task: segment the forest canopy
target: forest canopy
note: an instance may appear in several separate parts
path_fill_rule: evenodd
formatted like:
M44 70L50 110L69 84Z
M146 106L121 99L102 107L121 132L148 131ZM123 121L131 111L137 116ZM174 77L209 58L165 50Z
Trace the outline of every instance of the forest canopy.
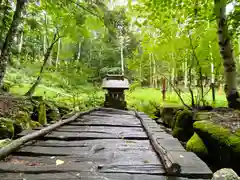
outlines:
M34 94L39 85L44 84L50 75L54 80L51 85L67 89L81 89L84 84L99 86L103 77L108 73L123 73L129 78L130 82L142 87L162 88L163 82L169 83L166 87L169 92L174 91L183 103L185 98L181 98L181 93L190 93L191 106L206 105L206 96L211 90L215 91L225 89L229 107L240 108L238 89L239 51L239 1L213 0L209 1L203 0L190 1L186 0L173 1L150 0L127 1L89 0L47 0L32 1L20 0L15 1L7 0L1 0L1 12L0 25L1 34L0 43L1 54L0 59L0 82L2 86L13 79L12 72L23 70L28 78L21 80L28 86L23 94L30 96Z

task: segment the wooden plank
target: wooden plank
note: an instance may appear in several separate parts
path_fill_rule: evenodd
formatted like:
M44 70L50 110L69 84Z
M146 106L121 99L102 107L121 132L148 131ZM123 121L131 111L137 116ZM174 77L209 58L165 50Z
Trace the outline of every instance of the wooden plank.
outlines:
M112 157L113 157L113 154L108 153L101 156L99 156L95 154L91 156L85 155L87 156L77 155L61 156L55 155L51 155L41 156L39 153L38 156L30 156L32 154L29 154L29 156L11 155L13 156L7 158L6 162L15 162L19 161L20 162L24 162L25 164L32 165L38 164L47 165L54 165L56 164L56 160L61 160L65 162L66 163L77 163L81 162L81 163L85 162L85 163L89 162L106 163L110 162Z
M123 114L130 115L134 115L134 112L132 111L123 110L110 108L100 107L98 112L102 112L108 114Z
M96 139L132 139L143 140L148 139L145 133L143 132L129 132L115 133L111 133L95 132L97 133L89 132L85 132L77 133L79 132L74 133L60 132L52 132L52 133L43 137L42 139L46 139L61 140L77 140Z
M128 129L114 127L111 129L105 129L95 128L95 130L92 126L91 128L84 130L79 130L79 132L66 132L62 131L59 129L58 131L54 131L41 138L41 139L66 140L76 140L95 139L136 139L141 140L148 139L148 138L145 132L141 129L134 131L134 128L132 131L129 127Z
M53 165L55 164L57 159L63 160L65 163L92 162L100 164L107 164L112 163L116 164L135 165L146 165L150 164L161 165L161 163L158 158L156 154L153 152L147 151L149 152L137 151L119 151L115 152L113 151L109 151L107 152L94 154L90 154L87 152L83 153L85 154L81 154L75 155L75 154L64 156L62 156L54 154L45 154L47 155L43 156L40 154L36 154L36 156L31 156L31 153L26 154L26 156L14 155L13 155L7 159L7 162L24 162L27 164L40 164Z
M195 154L191 152L170 151L171 156L174 158L181 167L181 176L192 177L211 178L212 176L212 172L205 162L204 162Z
M155 167L156 166L161 166L161 170L162 169L162 165L159 161L157 157L150 153L149 152L144 155L140 154L138 159L137 153L131 153L125 152L127 153L122 153L116 152L118 153L111 152L113 153L108 153L104 154L101 156L95 155L83 157L77 156L40 156L36 157L26 156L13 156L7 160L7 163L14 163L19 162L23 165L28 166L33 166L56 165L56 160L59 160L64 161L65 164L67 164L90 163L94 163L101 166L104 165L114 164L115 165L124 166L149 167L150 165ZM141 168L137 170L139 171L143 168ZM122 158L123 155L126 156Z
M136 163L135 162L139 163L141 162L145 164L152 163L157 163L161 164L158 157L154 151L148 150L119 150L115 149L109 150L104 149L96 148L96 151L91 149L75 148L53 148L39 147L25 148L25 147L16 152L12 154L16 156L14 157L21 156L32 156L35 158L39 156L50 156L48 157L55 156L62 156L61 159L65 158L65 156L73 156L77 158L86 159L86 158L95 160L94 159L98 160L100 156L101 157L113 162L123 162L128 161L132 163Z
M91 133L100 133L113 134L117 134L127 132L125 133L134 132L142 132L146 133L145 132L142 127L120 127L122 128L117 127L101 126L81 126L77 127L67 126L67 125L59 128L53 131L55 131L75 132L84 133L84 132Z
M117 114L119 113L110 114L102 112L97 111L93 112L90 114L83 116L83 118L89 117L98 118L109 118L116 117L122 119L130 119L128 118L132 119L136 119L137 118L133 115L129 114Z
M149 141L150 140L133 140L115 139L99 139L95 140L91 140L71 141L62 141L54 140L38 141L35 143L30 145L33 146L52 147L92 147L95 145L102 145L107 149L127 149L148 150L152 150L152 147Z
M161 175L165 174L165 171L162 165L149 164L139 165L134 164L132 165L125 165L113 164L109 164L107 165L100 165L98 166L98 170L99 172L108 173L124 173L141 174L146 174Z
M62 130L61 132L61 128L57 129L57 131L54 131L42 138L45 139L50 139L69 140L74 140L93 139L102 139L106 138L113 139L117 138L130 139L147 139L147 135L146 134L143 130L142 128L122 127L123 128L115 127L93 126L81 126L83 127L79 127L75 130L73 130L77 132L64 131ZM26 134L22 133L18 136L22 136Z
M85 117L77 119L77 121L70 123L70 125L74 125L76 126L89 124L87 125L101 125L116 126L120 126L141 127L141 124L139 120L135 118L131 117L132 118L121 118L113 116L114 117L99 117L101 118L97 117L85 116Z
M71 172L92 172L97 170L97 168L96 164L90 162L86 163L85 161L84 163L78 162L80 163L62 164L57 166L55 165L41 165L31 166L22 164L6 163L0 162L0 173L8 172L13 173L51 173L66 172L70 171Z
M40 175L34 174L30 174L10 173L7 174L5 173L0 174L0 179L3 180L24 180L22 179L31 180L80 180L78 179L85 180L167 180L165 179L172 180L188 180L190 179L179 177L168 177L157 175L137 174L117 173L97 173L83 172L79 173L75 172L70 172L66 173L44 173Z
M179 141L177 140L179 139L174 138L170 137L172 138L158 138L157 140L158 144L160 144L168 151L177 151L186 152L186 151Z
M175 175L175 176L179 175L181 171L181 167L171 155L162 145L158 139L162 138L161 133L157 132L157 133L151 129L152 123L148 118L141 113L135 112L136 115L140 120L144 128L147 133L148 137L149 137L152 144L155 150L161 159L161 160L163 163L166 170L166 173L170 175ZM148 123L151 122L151 124Z

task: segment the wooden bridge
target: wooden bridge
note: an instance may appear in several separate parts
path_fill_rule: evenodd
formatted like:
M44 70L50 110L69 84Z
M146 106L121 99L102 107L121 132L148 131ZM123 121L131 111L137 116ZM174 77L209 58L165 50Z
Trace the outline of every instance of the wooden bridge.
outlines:
M86 180L152 180L175 179L183 180L192 179L211 179L212 173L206 164L202 161L193 152L186 152L178 140L174 138L169 134L165 132L164 127L158 124L143 113L106 108L101 108L82 113L78 113L46 127L25 131L20 134L21 138L17 139L11 144L0 150L0 156L3 160L0 163L0 180L73 180L77 179Z

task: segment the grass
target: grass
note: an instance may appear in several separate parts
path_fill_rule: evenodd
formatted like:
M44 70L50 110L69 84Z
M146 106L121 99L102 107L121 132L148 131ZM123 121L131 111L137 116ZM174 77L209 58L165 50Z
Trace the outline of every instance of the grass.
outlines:
M60 72L48 72L46 71L43 76L41 83L36 89L34 96L43 96L48 99L60 102L66 104L71 107L81 110L94 106L101 105L104 100L104 91L98 88L86 83L81 74L80 75L76 74L72 76L67 75L72 79L67 78ZM179 98L175 92L170 92L166 93L166 98L164 102L162 99L162 92L158 89L134 87L136 88L126 91L126 100L129 108L133 108L142 111L146 112L147 110L151 115L158 105L163 106L181 106L182 104ZM24 95L28 90L37 77L40 66L40 64L29 64L25 66L18 69L12 67L8 68L7 74L5 78L5 82L10 82L14 85L10 88L10 92L17 95ZM211 105L218 106L226 106L227 104L226 99L224 93L220 94L216 91L216 101L214 105L212 102L212 96L210 92L205 96L205 100ZM191 103L190 94L186 92L181 95L187 105ZM71 85L71 81L74 82ZM195 89L195 95L197 93Z
M62 103L77 110L83 110L91 108L92 106L96 106L100 104L100 98L103 102L103 97L104 93L97 88L91 85L86 83L85 81L81 80L81 75L71 77L78 83L72 84L67 81L70 81L61 74L61 72L44 73L41 83L35 90L34 96L44 96L45 99L52 100L57 102ZM9 90L12 94L19 95L24 95L29 89L37 77L40 66L38 65L30 64L30 65L17 69L12 67L8 68L6 76L4 81L11 84L10 90Z
M164 102L162 98L162 94L161 90L157 89L149 88L137 88L133 91L129 91L126 93L127 99L128 104L130 105L136 103L140 101L143 102L147 102L152 101L162 106L166 105L170 106L169 105L177 106L175 105L182 105L182 102L181 102L179 97L178 96L175 92L167 92L165 101ZM210 91L205 97L205 99L209 104L214 106L216 107L223 106L223 107L227 106L227 103L226 98L224 94L219 92L216 92L216 99L214 104L212 101L212 95ZM190 93L186 93L188 92L181 94L181 96L186 104L191 104L191 98ZM194 93L196 94L196 90Z
M180 99L175 92L170 92L166 93L166 98L164 102L162 98L162 94L161 90L157 89L149 88L136 88L133 90L127 91L126 94L126 98L128 106L131 110L133 108L139 111L141 111L147 113L150 117L155 118L154 114L156 110L157 107L168 106L183 106L182 101L181 103ZM225 98L224 94L216 91L216 99L214 104L212 101L212 94L209 92L205 97L205 99L209 105L211 105L214 107L226 107L227 105L226 96ZM191 104L191 98L190 93L185 92L187 93L180 94L186 104ZM196 90L194 92L196 95Z

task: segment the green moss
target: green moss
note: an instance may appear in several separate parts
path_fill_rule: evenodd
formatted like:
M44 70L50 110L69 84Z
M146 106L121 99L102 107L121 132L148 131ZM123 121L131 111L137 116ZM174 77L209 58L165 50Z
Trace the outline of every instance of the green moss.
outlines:
M212 112L208 112L200 111L196 113L195 120L198 121L205 120L209 120L212 114Z
M5 81L2 87L2 90L6 92L9 92L11 87L13 86L13 83L11 82L7 82Z
M164 124L170 128L171 128L175 127L173 126L175 123L175 122L174 118L178 111L183 109L182 107L174 106L166 106L162 108L161 107L161 112L160 112L162 120L163 120Z
M240 154L240 137L236 136L235 134L231 133L229 129L223 127L212 122L206 121L200 121L194 123L194 128L199 131L204 132L211 136L211 138L215 139L215 140L219 141L220 144L225 145L230 147L231 145L231 149L236 152L239 152Z
M174 129L176 121L178 116L182 111L183 110L178 110L174 116L172 124L171 123L171 128Z
M204 143L207 147L209 151L209 157L216 163L220 166L221 165L228 166L234 169L234 168L237 169L239 165L240 153L240 137L235 134L231 133L230 129L228 129L222 126L209 121L198 121L193 124L194 129L198 134L204 142Z
M186 141L185 142L189 140L193 134L194 133L192 124L193 126L192 112L188 110L184 110L184 111L179 112L177 116L176 115L176 120L175 125L173 131L173 136L177 138L182 141Z
M46 124L47 124L46 109L45 103L43 102L41 102L38 108L38 122L43 125Z
M0 141L0 148L1 148L5 146L11 142L11 139L3 139L1 140Z
M47 102L46 103L46 113L47 121L49 122L58 120L60 118L60 114L58 109L54 104Z
M0 138L13 138L14 136L14 123L11 119L7 118L0 118Z
M188 141L186 145L186 150L189 151L196 153L199 157L204 157L208 154L208 150L203 141L198 135L199 134L195 133L193 135Z
M237 136L240 136L240 128L238 129L237 130L234 134Z
M30 121L31 119L29 113L24 111L19 111L14 115L13 119L14 117L16 124L16 126L20 126L16 128L20 129L21 126L21 130L18 130L21 132L22 129L26 129L30 128Z
M30 125L32 129L33 128L40 127L42 125L38 122L34 121L30 121Z

